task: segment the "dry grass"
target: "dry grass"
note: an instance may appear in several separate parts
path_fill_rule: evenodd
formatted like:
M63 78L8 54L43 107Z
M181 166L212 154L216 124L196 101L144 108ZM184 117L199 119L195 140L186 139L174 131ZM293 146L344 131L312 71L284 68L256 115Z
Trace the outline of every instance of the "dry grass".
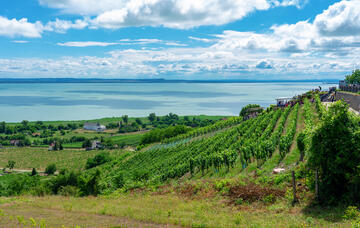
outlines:
M189 199L180 197L173 193L168 193L165 195L159 195L139 193L132 194L120 194L109 197L95 197L71 198L58 196L13 198L0 199L0 207L5 213L15 216L19 215L28 218L32 217L38 220L44 219L47 225L53 227L57 227L61 224L71 227L78 225L82 227L114 227L114 224L129 226L130 227L151 227L176 225L187 227L351 227L350 221L336 220L331 220L332 216L336 218L340 216L336 214L328 215L324 213L320 216L302 212L304 205L299 205L295 207L290 207L286 202L280 201L274 204L268 205L257 203L238 206L230 206L221 199ZM4 220L0 220L0 226L11 227L6 225L11 223ZM13 202L3 203L10 200Z
M28 170L35 168L38 170L44 170L46 166L52 163L56 164L58 169L64 168L71 169L83 169L88 158L95 156L99 151L95 150L91 151L80 150L76 149L68 149L60 151L48 151L47 148L9 148L7 149L0 149L0 167L2 168L6 166L8 161L12 160L16 162L15 169L23 169ZM114 150L109 152L115 155L123 152L119 150Z

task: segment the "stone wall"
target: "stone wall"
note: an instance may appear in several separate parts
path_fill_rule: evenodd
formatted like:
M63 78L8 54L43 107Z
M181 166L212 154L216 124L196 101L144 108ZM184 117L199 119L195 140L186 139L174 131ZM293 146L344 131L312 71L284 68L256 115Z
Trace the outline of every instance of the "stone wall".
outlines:
M341 92L337 91L336 94L335 99L338 100L343 100L348 103L351 108L357 111L360 111L360 95L356 94L347 93L345 92Z

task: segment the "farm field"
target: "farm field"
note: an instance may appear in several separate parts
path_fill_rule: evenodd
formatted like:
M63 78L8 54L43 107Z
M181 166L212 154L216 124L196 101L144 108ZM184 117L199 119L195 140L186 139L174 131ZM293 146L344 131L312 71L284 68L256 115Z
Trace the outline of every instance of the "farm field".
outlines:
M25 170L30 170L35 167L37 170L42 171L50 164L55 163L58 169L59 170L64 168L71 169L83 169L88 158L93 157L100 152L95 150L87 151L83 149L67 149L59 151L50 151L46 148L25 148L14 148L0 149L0 167L5 168L9 160L15 161L15 165L14 169ZM120 155L124 151L118 150L110 150L109 153L114 156Z

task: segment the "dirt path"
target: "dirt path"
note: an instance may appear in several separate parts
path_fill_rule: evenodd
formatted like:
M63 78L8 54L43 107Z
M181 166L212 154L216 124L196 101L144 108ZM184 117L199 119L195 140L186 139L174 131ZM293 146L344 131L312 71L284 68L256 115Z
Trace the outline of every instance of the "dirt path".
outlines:
M29 227L31 226L20 225L19 221L23 221L28 225L30 225L30 218L34 219L38 225L43 221L46 225L46 227L62 227L63 225L66 227L75 227L75 226L96 228L115 227L148 227L152 228L163 227L178 227L173 225L167 225L153 223L151 222L139 221L122 217L88 213L84 212L75 212L70 209L68 211L46 208L39 208L41 207L33 208L32 206L24 204L11 204L6 204L0 205L0 209L5 213L5 216L1 216L0 223L0 227L14 228L23 227Z

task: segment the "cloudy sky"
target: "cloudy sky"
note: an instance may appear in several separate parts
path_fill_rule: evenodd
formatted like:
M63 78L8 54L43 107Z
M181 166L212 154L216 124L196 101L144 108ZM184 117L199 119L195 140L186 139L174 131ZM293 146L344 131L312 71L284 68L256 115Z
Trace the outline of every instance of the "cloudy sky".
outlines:
M333 79L342 77L360 66L360 0L125 0L13 0L0 2L0 77L30 77L127 78L211 79Z

